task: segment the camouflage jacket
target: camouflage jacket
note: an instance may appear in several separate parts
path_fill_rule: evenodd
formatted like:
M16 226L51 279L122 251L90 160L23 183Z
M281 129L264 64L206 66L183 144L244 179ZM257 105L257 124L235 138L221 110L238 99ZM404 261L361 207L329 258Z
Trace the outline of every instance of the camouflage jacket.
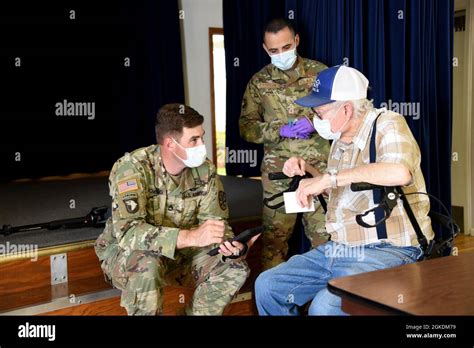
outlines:
M279 134L279 129L283 125L305 116L312 120L312 113L310 109L301 107L293 102L297 99L305 96L310 92L316 76L321 71L327 68L324 64L298 56L297 68L287 71L283 71L270 64L266 66L252 77L248 84L243 98L239 123L241 136L248 142L264 144L264 157L261 168L262 172L281 171L284 162L291 156L301 156L312 165L322 171L326 168L327 159L329 152L329 143L314 132L309 140L282 138Z
M179 184L175 183L171 176L167 173L161 160L160 149L158 145L153 145L148 147L139 149L120 158L114 165L110 173L109 182L110 194L112 198L112 216L107 223L104 231L96 243L96 252L101 260L109 257L113 249L117 250L117 244L121 249L130 250L142 250L153 251L168 258L174 259L179 229L188 229L199 225L208 219L223 220L226 224L226 239L233 236L232 229L227 225L228 211L226 199L222 184L216 173L215 166L208 160L198 168L185 168L179 177ZM178 251L185 253L186 248Z

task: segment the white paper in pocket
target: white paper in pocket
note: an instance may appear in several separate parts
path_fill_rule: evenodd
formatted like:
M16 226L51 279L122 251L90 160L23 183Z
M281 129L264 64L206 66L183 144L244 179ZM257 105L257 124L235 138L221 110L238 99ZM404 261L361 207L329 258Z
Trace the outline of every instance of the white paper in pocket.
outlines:
M314 202L315 201L311 201L311 203L310 207L302 207L297 203L296 196L296 192L286 192L282 195L284 196L285 210L287 214L291 213L306 212L310 212L315 211Z

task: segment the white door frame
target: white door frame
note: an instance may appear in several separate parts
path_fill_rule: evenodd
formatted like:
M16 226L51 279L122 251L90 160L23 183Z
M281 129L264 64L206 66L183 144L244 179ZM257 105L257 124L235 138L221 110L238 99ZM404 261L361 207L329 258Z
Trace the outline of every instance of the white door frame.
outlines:
M472 140L474 136L473 105L474 91L473 87L474 67L474 7L472 1L467 1L466 12L466 19L465 52L465 58L467 74L465 89L468 97L466 99L466 141L466 157L467 161L466 166L467 173L466 177L466 181L467 198L464 218L465 234L474 236L473 216L474 212L473 199L472 195L473 191L472 182L474 179L474 174L472 171L472 157L474 154L472 150Z

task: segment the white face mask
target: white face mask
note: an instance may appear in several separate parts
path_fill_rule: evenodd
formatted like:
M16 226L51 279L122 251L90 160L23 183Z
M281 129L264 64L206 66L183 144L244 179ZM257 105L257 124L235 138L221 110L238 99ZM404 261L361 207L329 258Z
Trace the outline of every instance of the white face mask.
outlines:
M315 115L313 118L313 123L314 127L320 136L325 139L330 140L335 140L339 139L341 135L341 131L347 123L349 119L343 124L338 132L333 132L331 129L331 124L328 118L323 120L319 119L319 117ZM336 111L335 113L336 115L342 106L342 105Z
M185 148L178 143L174 138L172 138L175 143L183 149L184 149L186 153L187 159L183 159L180 157L175 153L174 153L176 157L178 157L187 167L192 168L198 167L203 164L206 159L207 154L205 145L204 144L194 147L189 148Z
M297 58L296 52L296 48L293 49L279 54L271 55L270 54L272 64L276 66L278 68L285 71L291 69L295 62Z

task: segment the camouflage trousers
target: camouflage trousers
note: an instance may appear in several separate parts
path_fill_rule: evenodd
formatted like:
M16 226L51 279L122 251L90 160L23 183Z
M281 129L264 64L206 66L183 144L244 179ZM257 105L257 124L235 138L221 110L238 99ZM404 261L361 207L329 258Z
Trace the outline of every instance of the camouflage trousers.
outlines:
M278 209L270 209L264 205L263 210L263 222L264 232L262 236L263 247L262 258L263 271L272 268L285 261L288 253L288 243L294 228L296 222L297 214L286 214L284 206ZM325 226L325 217L322 206L316 200L314 212L303 213L303 223L305 234L314 248L328 241L329 235L326 231ZM269 198L275 194L282 192L288 189L290 180L280 180L270 181L267 173L262 172L262 176L263 194L264 198ZM283 201L283 196L273 203Z
M121 301L121 306L127 310L128 315L161 315L163 302L163 286L170 285L196 287L191 302L185 310L187 315L221 315L224 310L245 282L250 272L245 261L227 262L220 261L220 256L211 257L207 255L208 248L190 248L177 251L175 260L169 259L151 251L126 251L118 248L117 252L111 257L103 261L102 266L104 272L118 289L122 290Z

